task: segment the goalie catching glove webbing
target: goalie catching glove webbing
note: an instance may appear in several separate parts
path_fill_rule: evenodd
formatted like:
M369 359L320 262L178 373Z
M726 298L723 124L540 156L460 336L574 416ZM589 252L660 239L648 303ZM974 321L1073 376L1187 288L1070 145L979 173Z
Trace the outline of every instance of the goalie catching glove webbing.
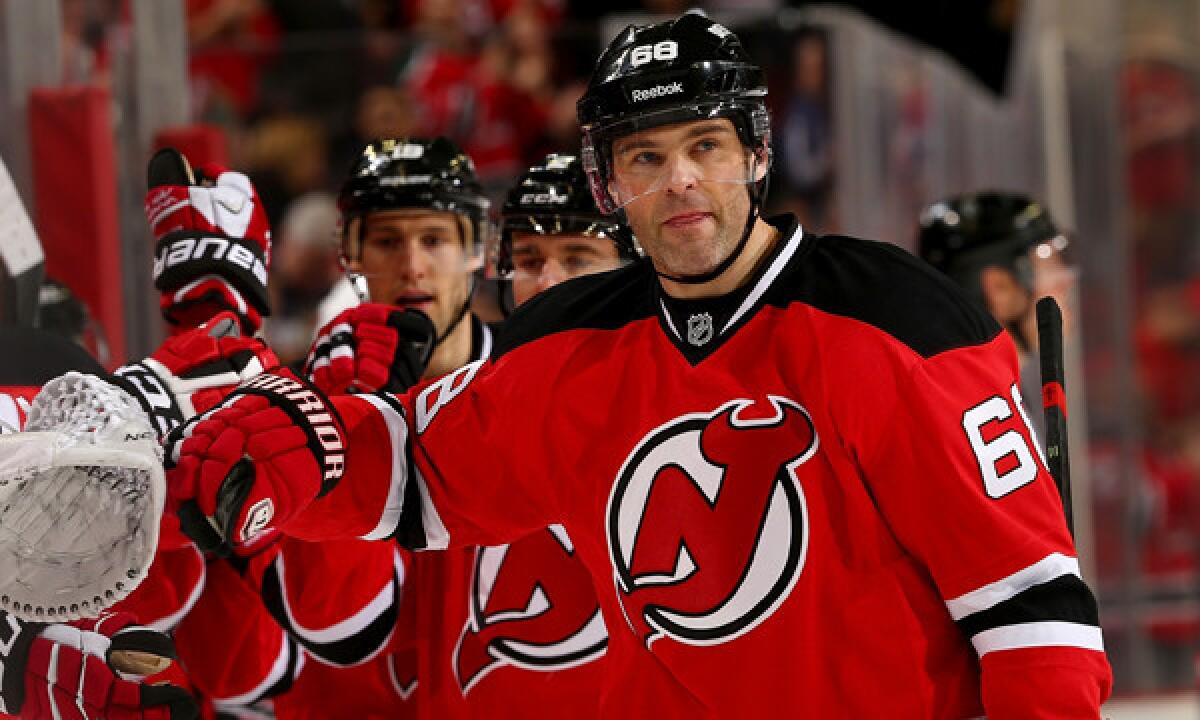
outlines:
M104 613L96 619L62 624L24 623L0 610L0 712L32 720L52 718L67 720L191 720L199 715L195 701L184 689L170 685L152 685L141 683L143 676L163 671L175 657L174 645L167 635L135 624L128 613Z
M276 531L314 499L330 491L342 477L345 457L345 428L334 407L320 391L285 368L261 374L230 394L220 405L196 417L170 435L168 446L169 463L168 482L172 507L178 510L182 530L193 538L202 549L250 555L266 547Z
M48 382L33 400L24 432L0 436L0 607L22 619L34 621L62 621L94 616L130 593L144 577L154 556L165 495L161 448L145 415L130 395L94 376L72 372Z

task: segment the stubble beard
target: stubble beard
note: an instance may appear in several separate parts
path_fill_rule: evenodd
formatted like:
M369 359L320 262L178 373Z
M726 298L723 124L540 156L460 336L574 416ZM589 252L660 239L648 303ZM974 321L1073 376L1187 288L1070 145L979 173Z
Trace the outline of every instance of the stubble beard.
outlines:
M714 227L711 236L704 238L676 235L671 241L663 237L667 230L660 227L652 244L658 247L645 247L659 273L679 277L698 276L712 271L733 253L740 239L743 224L741 219L732 224L729 220L740 217L744 219L750 208L738 208L739 203L734 202L729 205L713 208L712 220Z

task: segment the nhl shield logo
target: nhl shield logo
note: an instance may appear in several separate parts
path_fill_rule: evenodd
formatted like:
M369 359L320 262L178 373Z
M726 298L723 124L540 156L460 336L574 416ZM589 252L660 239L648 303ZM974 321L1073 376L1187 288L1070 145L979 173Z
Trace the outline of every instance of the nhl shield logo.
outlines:
M688 320L687 333L688 342L692 345L698 347L707 344L712 338L714 333L712 316L708 313L698 313L690 316Z

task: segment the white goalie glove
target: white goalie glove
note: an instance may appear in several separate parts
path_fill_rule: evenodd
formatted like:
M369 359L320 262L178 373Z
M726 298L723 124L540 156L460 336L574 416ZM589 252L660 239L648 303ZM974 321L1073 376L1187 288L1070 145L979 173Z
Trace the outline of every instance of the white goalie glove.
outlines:
M24 432L0 436L0 608L23 620L39 622L72 620L95 616L129 594L145 577L154 555L165 498L162 452L151 424L137 402L122 390L94 376L72 372L46 383L32 402Z

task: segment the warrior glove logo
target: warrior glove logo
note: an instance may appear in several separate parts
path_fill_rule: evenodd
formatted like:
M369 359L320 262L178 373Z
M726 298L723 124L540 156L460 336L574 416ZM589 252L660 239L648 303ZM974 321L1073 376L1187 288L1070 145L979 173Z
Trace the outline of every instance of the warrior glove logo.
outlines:
M764 406L745 399L731 401L711 413L682 415L652 431L639 443L620 471L608 507L608 538L619 600L630 627L647 645L664 635L687 645L707 645L728 642L751 630L771 615L789 594L801 571L807 549L808 529L806 502L794 471L814 454L819 444L811 418L803 408L787 398L768 396L773 416L763 417Z
M563 527L555 525L510 545L478 549L469 605L470 615L454 652L454 672L464 695L493 669L506 665L542 672L557 671L591 662L606 651L608 637L589 574L579 558Z

